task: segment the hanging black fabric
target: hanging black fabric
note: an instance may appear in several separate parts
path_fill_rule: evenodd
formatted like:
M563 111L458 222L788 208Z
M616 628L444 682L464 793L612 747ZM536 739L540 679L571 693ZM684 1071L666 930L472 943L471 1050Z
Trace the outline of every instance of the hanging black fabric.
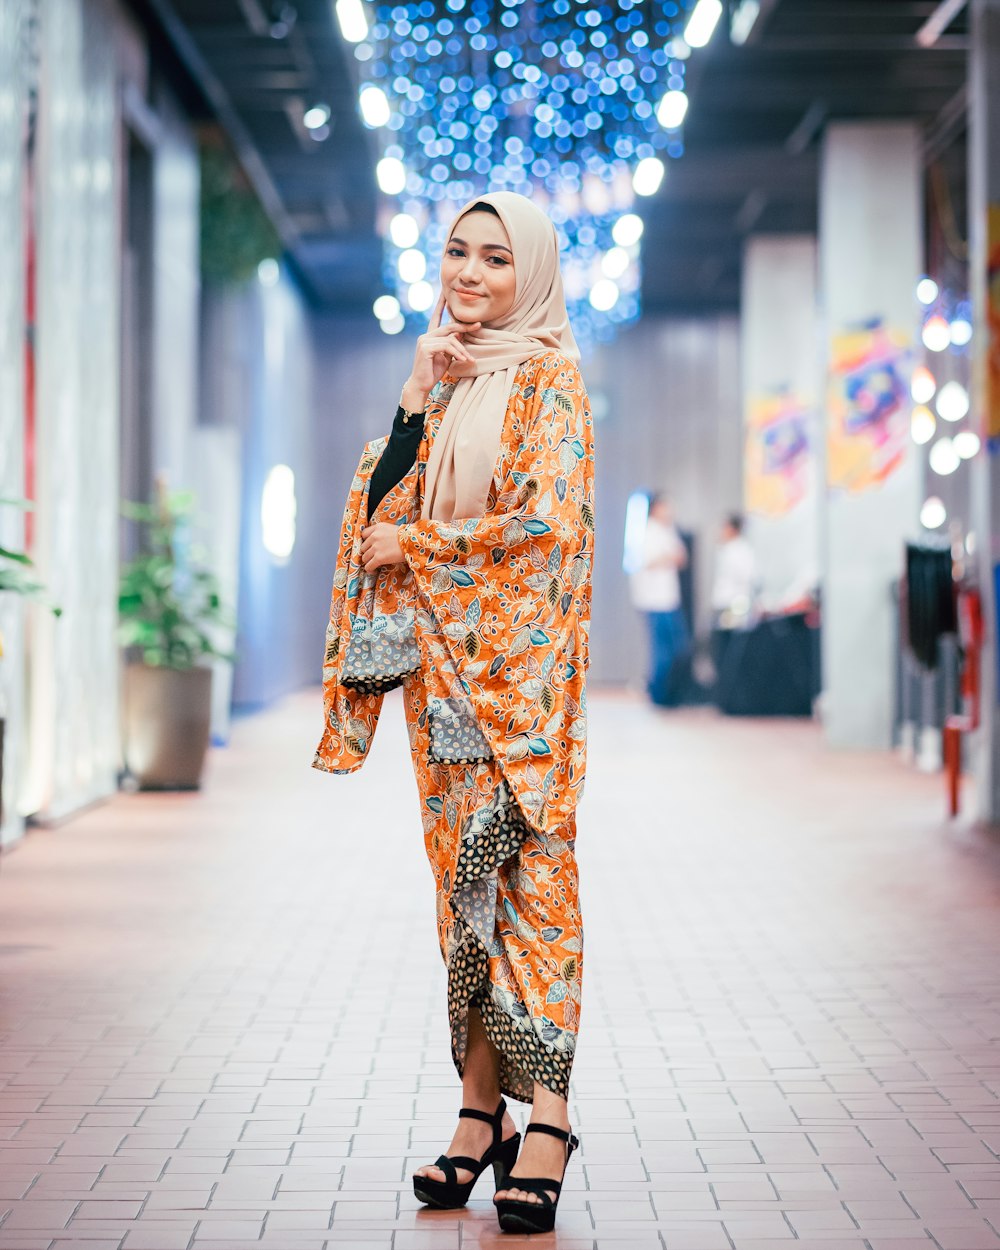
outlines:
M906 552L906 614L908 642L913 655L925 669L932 670L938 666L938 644L942 635L956 632L957 626L951 556L950 548L907 543Z

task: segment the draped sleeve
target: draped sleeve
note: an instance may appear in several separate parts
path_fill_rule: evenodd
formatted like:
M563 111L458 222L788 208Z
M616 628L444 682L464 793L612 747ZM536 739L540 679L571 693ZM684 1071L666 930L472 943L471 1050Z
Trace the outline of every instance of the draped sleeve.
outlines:
M322 675L323 683L324 730L313 760L313 768L332 773L350 773L360 768L368 752L380 716L383 694L364 694L342 684L342 667L351 633L364 606L362 601L372 580L365 574L360 555L363 528L368 524L368 500L372 474L389 440L385 435L366 444L350 488L345 508L333 580ZM419 515L419 479L424 469L420 459L384 496L372 510L372 522L402 523ZM384 569L378 580L375 610L389 614L414 600L413 579L403 564Z
M477 722L530 824L542 831L572 816L583 788L586 758L586 696L594 526L593 495L594 456L592 415L577 365L553 351L520 367L510 397L494 485L494 506L483 518L451 521L413 520L400 525L399 542L418 591L417 624L442 641L476 715Z

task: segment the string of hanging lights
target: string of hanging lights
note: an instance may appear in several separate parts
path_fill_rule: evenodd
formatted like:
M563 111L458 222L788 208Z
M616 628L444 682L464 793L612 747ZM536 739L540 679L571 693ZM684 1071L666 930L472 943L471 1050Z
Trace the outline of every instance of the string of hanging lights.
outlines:
M359 106L363 122L378 134L377 180L383 196L377 224L385 242L385 290L374 311L388 334L402 330L409 316L426 314L434 300L432 282L448 223L462 203L489 190L512 190L531 196L554 221L560 240L567 297L575 330L581 340L605 339L639 314L641 219L634 211L638 197L656 192L669 161L684 153L682 129L687 108L684 62L691 49L682 35L708 0L606 0L598 5L571 0L421 0L375 5L369 28L362 0L337 0L342 31L349 22L361 75Z
M973 426L969 393L969 349L973 334L971 307L967 294L943 288L931 277L925 277L918 283L916 294L923 311L921 337L926 356L911 374L911 393L914 404L911 415L911 436L918 445L927 445L927 465L938 478L949 478L967 461L974 459L981 450L981 439ZM940 528L949 517L944 499L933 493L925 502L920 513L921 524L928 529Z

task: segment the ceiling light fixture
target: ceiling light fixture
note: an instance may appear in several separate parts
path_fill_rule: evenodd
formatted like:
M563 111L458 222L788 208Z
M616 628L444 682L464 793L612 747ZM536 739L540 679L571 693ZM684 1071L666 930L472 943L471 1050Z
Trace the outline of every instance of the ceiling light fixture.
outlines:
M400 280L408 285L419 282L425 278L426 270L426 260L423 253L419 249L411 248L400 253L397 264Z
M420 235L419 226L415 218L407 213L396 213L389 223L389 235L394 245L402 249L413 248L417 243Z
M304 126L309 130L316 130L326 125L329 121L331 114L330 106L323 102L315 102L304 111L302 121Z
M288 37L297 19L297 10L293 5L279 3L272 5L270 21L268 32L272 39L278 40Z
M406 290L410 308L417 312L425 312L430 309L434 301L434 290L429 282L422 280L414 283Z
M616 283L609 278L601 278L595 283L590 292L589 297L590 303L596 311L608 311L613 308L619 297L620 291Z
M366 85L361 90L359 97L359 102L362 119L369 128L378 128L388 124L391 116L389 102L384 91L380 87L373 85Z
M733 44L742 45L746 42L760 14L760 0L741 0L733 10L730 21L730 37Z
M936 421L930 409L924 405L919 405L913 409L911 416L911 437L916 444L923 445L929 442L936 432Z
M636 194L647 196L653 195L658 189L665 173L665 167L662 161L656 157L646 157L638 163L633 176L633 188Z
M685 92L681 90L669 90L664 94L657 111L657 119L662 127L667 130L677 129L682 125L688 109L689 101Z
M931 496L924 502L920 514L920 522L926 529L935 529L940 527L947 518L947 512L943 502L938 496Z
M400 305L398 300L394 295L384 294L376 298L373 304L373 311L377 319L381 321L391 320L400 314Z
M934 472L942 476L948 476L958 468L961 462L960 458L951 439L946 436L937 440L931 448L929 455L929 465Z
M963 347L969 344L973 335L973 328L971 322L962 316L952 321L950 327L950 332L952 344L959 347Z
M970 402L968 393L962 384L954 380L948 382L942 387L937 399L937 412L945 420L952 422L960 421L968 414L970 407Z
M937 7L918 30L916 34L916 41L922 48L929 48L933 46L951 23L966 6L968 0L941 0Z
M626 250L619 246L614 246L604 255L601 264L603 274L609 279L617 279L623 276L628 269L631 262L631 258Z
M918 404L927 404L933 397L937 389L937 384L933 374L926 366L921 365L914 369L911 380L911 394L914 401Z
M401 160L395 157L384 157L376 164L376 175L379 187L386 195L398 195L405 189L406 181L406 170Z
M643 220L637 214L627 213L617 219L612 229L612 237L615 243L622 247L629 247L639 242L642 236L644 228Z
M953 445L960 458L964 460L973 458L980 450L981 442L977 434L970 430L963 430L956 435L953 440Z
M259 262L257 269L257 273L260 284L266 287L272 287L277 284L280 277L280 268L276 259L272 257L266 257Z
M343 38L350 43L360 43L368 36L368 23L364 7L363 0L336 0L335 7L336 14Z
M699 0L692 12L684 31L684 39L691 48L705 47L711 39L723 13L722 0Z
M405 326L405 319L402 313L400 312L391 317L382 319L379 324L383 332L388 335L395 335L401 332Z
M922 341L929 351L942 352L947 349L951 341L951 335L949 323L940 315L936 315L929 318L922 329Z

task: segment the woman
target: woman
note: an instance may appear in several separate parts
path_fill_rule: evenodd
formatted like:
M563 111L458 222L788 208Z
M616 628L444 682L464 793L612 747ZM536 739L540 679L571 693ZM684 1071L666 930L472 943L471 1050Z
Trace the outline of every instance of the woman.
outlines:
M584 783L593 511L592 420L565 307L555 231L547 217L523 196L499 191L469 203L451 225L441 268L442 293L427 333L419 338L391 435L368 444L348 500L333 593L324 677L326 726L314 766L337 773L359 768L372 739L384 691L401 681L427 851L437 886L439 942L446 963L453 1058L463 1083L463 1106L449 1152L413 1175L417 1198L440 1209L464 1205L481 1171L493 1164L500 1226L509 1232L551 1230L563 1174L573 1149L566 1100L579 1020L582 940L575 855L575 811ZM503 1094L533 1105L522 1148Z

